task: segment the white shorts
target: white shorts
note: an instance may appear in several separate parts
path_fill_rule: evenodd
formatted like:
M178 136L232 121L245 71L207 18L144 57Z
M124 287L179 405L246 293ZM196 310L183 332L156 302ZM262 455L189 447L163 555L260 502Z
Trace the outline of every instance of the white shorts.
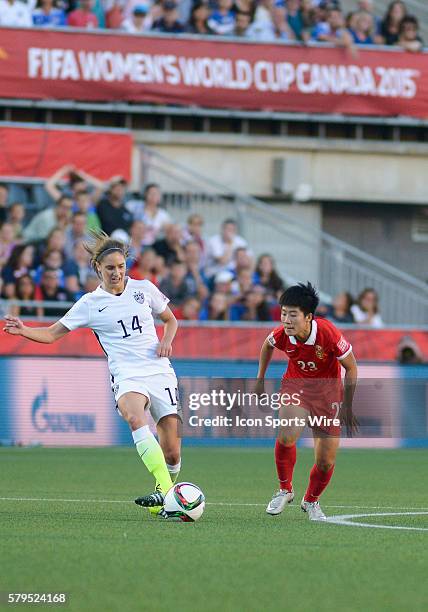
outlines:
M112 389L117 403L122 395L128 392L136 392L144 395L150 400L146 406L156 424L163 417L172 414L177 414L182 421L182 412L179 400L178 389L178 382L175 373L161 373L143 377L129 378L113 385ZM118 406L117 408L119 414L121 414Z

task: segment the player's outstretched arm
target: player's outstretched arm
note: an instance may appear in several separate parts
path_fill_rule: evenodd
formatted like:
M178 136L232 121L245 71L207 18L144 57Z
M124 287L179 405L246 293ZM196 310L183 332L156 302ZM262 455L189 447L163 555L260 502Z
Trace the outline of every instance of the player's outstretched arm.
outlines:
M358 431L359 425L358 421L354 415L352 409L353 399L357 383L358 375L357 363L352 351L346 358L340 361L345 370L344 385L344 402L343 400L341 419L342 423L346 425L348 435L350 436Z
M70 331L63 325L59 321L48 327L36 327L36 328L25 326L21 320L17 317L9 315L5 315L5 324L3 331L11 335L21 336L36 342L50 344L61 338Z
M172 343L177 331L178 325L177 321L174 315L168 305L165 310L159 315L160 318L164 324L164 331L163 336L159 344L158 348L157 353L159 357L170 357L172 354Z
M266 338L262 346L259 357L259 366L257 375L256 388L256 393L264 393L264 380L266 372L273 355L274 347L270 343L268 338Z

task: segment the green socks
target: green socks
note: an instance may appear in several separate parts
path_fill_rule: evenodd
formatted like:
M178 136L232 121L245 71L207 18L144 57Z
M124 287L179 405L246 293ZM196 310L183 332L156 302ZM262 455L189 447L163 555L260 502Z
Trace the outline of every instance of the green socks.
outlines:
M162 450L158 442L151 432L148 425L146 425L132 432L137 451L148 470L152 474L156 481L160 486L162 493L166 493L170 489L173 484L165 460Z

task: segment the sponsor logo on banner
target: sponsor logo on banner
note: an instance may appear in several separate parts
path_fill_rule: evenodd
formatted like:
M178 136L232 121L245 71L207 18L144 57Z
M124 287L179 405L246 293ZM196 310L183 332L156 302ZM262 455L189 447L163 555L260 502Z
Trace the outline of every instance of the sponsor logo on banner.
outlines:
M32 403L31 417L33 425L38 432L75 432L83 433L94 432L96 429L96 415L92 413L66 412L59 410L55 412L49 411L46 407L48 400L48 386L44 381L42 390L34 399Z

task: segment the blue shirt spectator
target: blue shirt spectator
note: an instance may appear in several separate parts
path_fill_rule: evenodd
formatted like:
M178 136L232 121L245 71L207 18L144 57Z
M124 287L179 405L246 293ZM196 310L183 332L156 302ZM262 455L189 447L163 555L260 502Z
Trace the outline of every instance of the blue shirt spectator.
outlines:
M40 27L61 27L66 25L66 18L65 13L62 9L55 7L55 3L54 0L40 0L37 5L37 7L33 10L32 15L33 25Z
M208 26L215 34L223 36L231 35L234 33L235 23L235 14L232 10L232 0L219 0L218 9L212 13L207 22Z

